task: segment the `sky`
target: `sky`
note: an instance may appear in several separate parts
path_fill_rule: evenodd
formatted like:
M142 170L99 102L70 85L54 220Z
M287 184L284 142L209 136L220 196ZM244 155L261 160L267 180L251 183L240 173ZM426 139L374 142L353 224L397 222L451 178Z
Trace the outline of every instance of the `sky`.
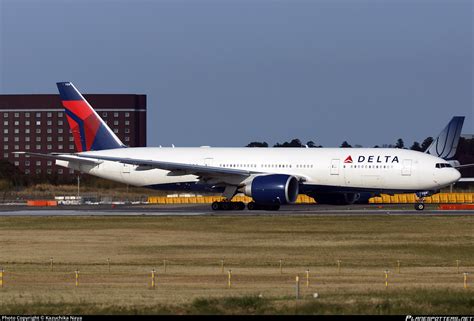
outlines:
M147 138L149 146L243 146L253 141L266 141L271 145L297 138L328 147L339 146L344 140L367 147L395 143L399 137L408 145L439 133L454 115L466 116L463 133L474 134L473 47L473 2L468 0L251 0L132 0L81 0L0 0L0 94L57 94L56 81L71 81L83 93L134 93L147 95Z

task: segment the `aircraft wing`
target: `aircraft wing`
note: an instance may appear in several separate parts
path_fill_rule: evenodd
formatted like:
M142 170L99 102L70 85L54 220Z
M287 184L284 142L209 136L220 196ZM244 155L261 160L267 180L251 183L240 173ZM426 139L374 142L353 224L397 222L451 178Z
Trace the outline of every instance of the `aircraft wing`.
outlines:
M147 169L153 168L167 170L173 173L172 175L194 175L209 178L227 176L244 179L247 177L254 175L262 175L273 174L264 172L239 169L215 167L213 166L199 165L151 160L108 156L75 154L62 154L56 153L48 154L44 154L28 152L14 152L18 154L23 154L43 158L68 161L91 165L97 165L103 163L103 161L110 161L119 162L125 164L135 165ZM293 175L303 182L307 180L306 177L298 175Z
M146 167L156 168L173 172L177 175L190 175L207 176L232 175L246 177L257 174L264 174L261 172L238 169L226 168L202 165L196 165L181 163L169 162L153 160L127 158L108 156L90 155L80 155L81 158L102 160L119 162L121 163Z
M68 161L72 161L84 164L94 165L98 165L104 161L99 160L96 160L85 158L80 157L74 154L54 154L56 153L49 154L45 154L20 151L22 152L13 152L13 154L21 154L30 156L43 158L50 159Z
M457 169L467 168L470 167L474 167L474 164L465 164L461 165L459 165L453 166Z

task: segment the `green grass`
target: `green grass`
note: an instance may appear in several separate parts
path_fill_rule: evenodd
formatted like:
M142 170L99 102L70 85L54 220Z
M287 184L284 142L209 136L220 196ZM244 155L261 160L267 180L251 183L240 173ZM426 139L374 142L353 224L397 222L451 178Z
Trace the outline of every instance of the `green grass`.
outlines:
M474 263L474 218L470 216L397 216L378 215L356 216L276 216L135 217L0 217L0 265L5 268L4 287L0 289L0 312L7 314L296 314L474 314L472 274ZM301 300L294 300L296 274L301 277ZM456 260L460 260L460 272L470 272L467 289L463 289L463 275L457 271ZM150 272L153 267L157 272L156 289L150 289ZM305 287L305 272L308 268L311 272L310 287ZM79 288L74 287L74 272L80 270ZM227 288L227 272L232 268L232 288ZM390 269L388 290L384 285L384 272ZM54 269L50 271L50 257L54 257ZM401 272L397 272L396 261L401 260ZM342 261L340 273L335 263L338 259ZM168 264L166 274L162 263L165 258ZM283 274L279 268L279 259L283 260ZM221 270L221 259L225 260L224 274ZM319 298L313 299L312 293L319 293ZM107 257L111 264L108 272Z

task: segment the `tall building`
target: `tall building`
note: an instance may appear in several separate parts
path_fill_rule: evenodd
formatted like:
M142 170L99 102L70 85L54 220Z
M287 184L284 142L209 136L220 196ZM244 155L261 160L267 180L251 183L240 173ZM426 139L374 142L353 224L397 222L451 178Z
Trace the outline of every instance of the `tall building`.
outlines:
M59 95L40 94L42 95L0 95L0 159L8 160L26 174L34 176L56 175L61 180L68 180L72 178L74 171L55 165L53 160L49 160L25 156L11 153L17 151L24 151L40 153L75 153L76 149L72 133L71 133ZM84 97L115 133L125 145L132 147L146 147L146 95L126 94L91 94Z

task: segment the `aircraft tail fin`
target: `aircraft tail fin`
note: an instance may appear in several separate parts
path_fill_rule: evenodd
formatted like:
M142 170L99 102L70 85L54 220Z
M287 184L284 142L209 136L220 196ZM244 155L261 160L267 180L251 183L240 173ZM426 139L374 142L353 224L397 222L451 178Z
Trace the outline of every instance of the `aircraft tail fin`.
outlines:
M434 139L432 143L425 152L438 157L442 158L446 160L453 160L455 155L459 140L465 116L454 116L448 124L438 136L438 137Z
M100 117L86 100L71 82L58 82L57 85L65 111L70 128L74 137L77 151L80 152L95 150L113 149L126 147L115 134Z

